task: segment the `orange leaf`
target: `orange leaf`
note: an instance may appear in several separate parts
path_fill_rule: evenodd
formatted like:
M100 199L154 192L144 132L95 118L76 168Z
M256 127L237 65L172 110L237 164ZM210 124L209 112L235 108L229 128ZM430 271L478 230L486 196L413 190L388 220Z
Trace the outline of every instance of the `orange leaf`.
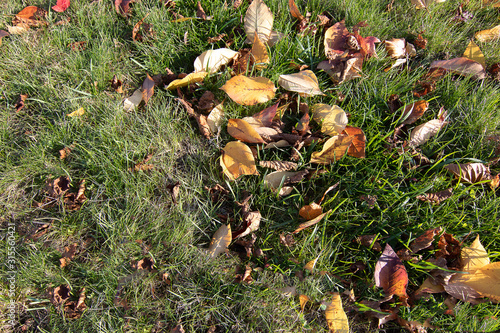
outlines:
M365 153L366 137L364 133L361 129L356 127L352 127L347 125L344 130L345 134L352 138L352 143L349 147L347 153L350 156L361 158L365 158Z
M229 119L227 126L227 130L230 135L236 139L244 142L251 143L266 143L253 127L244 120L240 119Z
M329 211L322 214L306 222L300 224L296 230L292 232L295 234L303 230L304 229L316 224L322 220L325 215L329 214L332 210L329 210Z
M240 175L257 175L258 173L256 167L254 158L251 150L248 146L241 142L237 141L233 141L228 143L223 150L221 161L221 165L223 168L224 172L229 179L233 180L237 179Z
M299 215L307 220L309 220L313 219L322 214L322 207L314 202L309 205L303 206L299 211Z
M247 77L242 75L238 75L227 81L221 88L221 89L225 91L234 102L244 105L254 105L260 103L264 103L274 98L276 89L273 83L269 79L262 77Z
M404 265L392 248L389 244L387 244L381 256L376 265L374 274L376 286L383 288L385 293L387 296L396 295L403 301L407 298L406 290L408 283L408 275Z
M299 20L303 20L304 18L300 12L294 0L289 0L289 4L290 12L293 17L298 19Z
M145 80L142 85L142 99L146 105L151 97L153 96L154 92L155 83L153 79L151 78L149 74L147 74L147 76Z
M222 225L214 234L207 250L207 253L211 259L212 258L224 252L232 241L231 231L231 227L228 223L228 225Z
M403 121L402 124L411 124L413 123L421 117L428 108L429 104L426 100L421 100L407 106L404 110L402 116Z

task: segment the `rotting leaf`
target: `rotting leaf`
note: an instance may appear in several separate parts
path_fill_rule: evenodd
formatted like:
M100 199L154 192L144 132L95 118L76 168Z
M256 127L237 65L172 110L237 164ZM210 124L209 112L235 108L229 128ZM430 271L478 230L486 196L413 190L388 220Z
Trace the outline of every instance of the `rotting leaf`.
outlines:
M299 225L296 230L293 231L293 234L295 234L307 228L316 224L322 220L327 214L331 213L332 210L330 210L310 220L300 224Z
M78 248L78 244L76 243L74 243L68 246L65 246L65 250L62 254L62 257L59 259L60 263L60 267L63 268L68 265L71 260L74 259L76 253Z
M210 16L207 16L204 10L201 5L201 2L199 1L198 0L197 7L196 17L206 21L206 20L210 20L214 17Z
M195 59L194 66L194 72L202 72L215 73L223 66L227 64L239 53L227 48L220 48L222 49L209 50L204 52L199 56Z
M473 184L491 179L490 168L481 163L467 163L465 164L447 164L444 168L455 175L461 182Z
M441 226L436 228L430 229L426 231L425 232L410 243L410 248L413 253L415 253L419 251L427 248L431 246L434 241L435 236L439 235L442 230Z
M153 153L149 153L144 160L136 164L135 164L134 168L130 168L130 171L137 171L135 172L142 171L148 171L153 169L154 167L155 166L151 164L147 164L151 159L153 157Z
M265 4L262 0L254 0L248 8L246 14L244 18L244 27L247 37L246 43L251 43L253 39L255 32L257 32L260 41L264 43L268 42L271 37L272 30L273 24L273 15L269 8Z
M333 297L331 302L327 304L325 311L325 317L328 324L329 332L334 333L349 333L349 325L347 316L343 309L342 304L341 298L339 293L333 293Z
M176 205L179 194L181 184L178 180L176 183L173 183L166 186L166 188L169 192L170 193L173 204Z
M276 89L273 82L266 78L262 77L247 77L242 75L238 75L227 81L220 89L224 90L234 102L244 105L253 105L266 102L274 98Z
M259 134L249 123L242 119L229 119L228 121L227 128L228 134L235 138L235 139L240 140L247 143L266 143Z
M425 202L429 202L435 204L439 204L443 201L449 198L453 195L453 190L454 189L450 188L445 190L434 193L427 193L422 195L418 195L416 198L420 200Z
M232 240L231 231L231 225L223 225L215 232L207 250L207 253L210 258L213 258L222 253L225 252Z
M234 180L243 175L258 175L253 154L251 150L248 146L241 142L238 141L228 142L223 151L220 164L223 168L224 173L230 180Z
M324 95L324 93L320 90L318 80L315 74L310 70L305 70L295 74L285 75L280 75L279 79L278 84L285 89L290 91L297 92L305 96L310 97L317 95Z
M151 97L153 96L154 92L155 83L153 79L151 78L149 74L147 74L147 76L142 85L142 99L146 105Z
M385 294L389 297L393 295L398 296L403 303L406 303L407 295L406 290L408 283L408 275L405 266L389 244L387 244L381 256L376 265L374 274L376 286L384 289Z
M129 16L130 4L133 0L116 0L114 1L115 5L115 9L118 14L124 16Z

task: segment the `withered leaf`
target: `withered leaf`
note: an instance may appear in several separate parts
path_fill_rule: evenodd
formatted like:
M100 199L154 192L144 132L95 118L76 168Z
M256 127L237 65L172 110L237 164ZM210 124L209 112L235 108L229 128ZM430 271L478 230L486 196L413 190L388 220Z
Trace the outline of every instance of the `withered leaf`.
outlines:
M68 265L71 260L75 258L74 257L76 253L78 248L78 244L76 243L74 243L70 245L65 247L65 251L62 254L62 258L60 258L60 267L63 268Z
M416 198L420 200L425 202L429 202L435 204L439 204L443 201L451 197L454 194L452 193L453 189L451 188L445 190L434 193L427 193L422 195L418 195Z
M331 302L327 304L327 307L325 311L325 317L327 321L329 329L329 332L334 333L349 333L349 325L347 316L343 309L340 294L336 293L333 293L333 297Z
M491 178L490 168L481 163L467 163L465 164L449 164L445 166L445 169L452 173L462 182L473 184L483 181L492 179Z
M380 244L377 240L377 235L364 235L356 237L354 241L366 247L373 249L373 250L378 252L382 251L382 248Z
M153 79L151 78L149 74L147 74L147 76L142 85L142 99L146 105L151 97L153 96L154 92L155 83Z
M389 244L387 244L381 256L376 265L374 274L376 286L383 288L386 296L397 295L404 303L407 298L406 290L408 283L408 275L405 266Z
M294 74L284 75L280 75L279 79L278 84L285 89L290 91L297 92L305 96L324 95L324 93L320 90L318 80L315 74L310 70L304 70Z
M303 217L304 219L309 220L313 219L322 214L322 207L318 204L314 202L311 203L311 204L303 206L299 211L299 216Z
M2 45L2 38L10 35L9 33L3 30L0 30L0 45Z
M346 135L337 135L330 138L324 145L322 151L318 152L313 152L311 158L311 163L322 164L330 164L342 158L350 146L354 138Z
M134 25L132 32L132 40L135 41L142 41L143 36L140 34L139 33L141 26L146 18L148 17L149 13L147 13L143 18Z
M402 124L412 124L422 116L428 108L429 104L426 100L421 100L409 105L403 110L402 117L403 121Z
M333 60L342 56L346 51L345 47L347 39L349 33L345 25L344 19L330 27L325 33L324 47L326 56L329 60Z
M269 8L265 4L262 0L255 0L248 8L246 14L244 18L244 27L247 37L247 42L251 43L254 37L256 31L261 42L265 43L271 38L272 29L273 25L273 15Z
M490 29L480 31L475 34L475 38L479 40L481 42L488 42L500 38L500 25L498 25Z
M462 270L468 272L472 273L481 268L485 266L490 264L490 260L487 251L481 243L478 235L471 245L467 247L462 248L461 255L461 262Z
M262 138L257 132L249 123L242 119L228 119L227 129L228 133L233 137L238 140L249 143L266 143Z
M427 248L431 246L434 240L435 236L439 235L442 230L441 226L436 228L430 229L426 231L425 232L410 243L410 248L412 251L414 253Z
M209 50L204 52L199 56L195 59L194 66L195 72L202 72L215 73L223 66L229 63L239 53L227 48L220 48L222 49Z
M310 220L300 224L299 225L296 230L293 231L293 234L295 234L303 230L304 229L314 225L321 221L323 218L325 216L330 213L331 213L332 210L330 210Z
M473 60L463 57L456 58L447 60L441 60L432 62L430 68L439 68L447 70L465 76L471 76L476 79L485 79L487 75L485 70L483 66L479 63Z
M298 167L297 163L285 161L259 161L259 165L262 167L269 168L273 169L277 171L287 171L294 170Z
M361 158L365 158L366 137L363 131L359 128L346 125L344 129L343 134L347 134L348 136L352 138L352 142L348 149L347 154L354 157Z
M227 225L223 225L215 232L207 250L207 253L210 258L213 258L222 253L225 252L232 240L231 232L231 228L229 224Z
M239 230L232 233L232 239L235 239L243 237L259 229L260 223L262 217L260 212L258 211L252 211L254 212L249 212L244 215L243 220L243 228Z
M111 81L111 86L115 91L115 92L119 93L123 93L122 82L118 79L116 75L114 75L112 80Z
M20 94L18 98L18 99L15 104L16 112L18 112L22 110L24 108L26 99L27 99L28 95L24 94Z

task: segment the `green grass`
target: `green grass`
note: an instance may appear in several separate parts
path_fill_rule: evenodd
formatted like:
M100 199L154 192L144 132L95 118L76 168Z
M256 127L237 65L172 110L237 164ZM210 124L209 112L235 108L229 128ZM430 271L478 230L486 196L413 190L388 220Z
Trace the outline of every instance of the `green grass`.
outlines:
M500 133L500 90L498 82L488 79L482 82L448 74L428 98L431 106L419 124L436 117L441 105L448 111L450 124L421 148L433 165L408 170L411 155L385 149L385 141L398 125L398 115L390 113L386 100L395 93L407 104L416 101L411 92L432 61L461 56L474 32L498 25L498 11L471 0L467 8L475 17L461 24L452 20L460 1L450 0L417 12L409 1L396 1L390 13L386 9L387 1L296 1L302 13L310 10L313 19L325 10L337 21L345 18L348 29L360 21L369 23L360 34L385 39L405 37L412 42L421 31L429 45L410 61L409 68L382 71L390 62L381 43L377 48L378 56L363 63L363 78L334 86L326 74L316 72L326 96L304 99L308 103L336 103L339 91L347 97L338 105L350 114L349 124L363 129L367 138L366 159L347 157L323 169L328 171L313 180L301 182L290 196L280 198L261 183L267 170L259 168L260 176L244 176L236 182L225 182L219 164L220 149L232 139L224 129L220 137L207 142L175 99L176 94L157 87L148 105L131 113L123 112L122 99L108 84L115 73L123 82L126 97L139 87L146 75L164 73L167 67L177 73L193 71L193 60L206 49L225 47L223 41L210 46L206 40L222 33L235 33L234 51L248 46L237 30L248 5L225 9L222 1L201 1L206 13L215 17L210 21L192 20L176 24L159 1L143 0L134 4L129 20L117 15L111 1L74 1L66 13L49 12L48 26L3 39L0 48L0 222L2 226L1 258L7 258L6 230L8 222L15 222L18 272L16 282L17 322L31 332L165 332L181 322L187 332L206 332L214 325L218 332L309 332L328 331L320 303L331 298L330 293L353 289L358 301L383 299L383 291L373 285L374 266L381 254L352 242L357 235L376 234L396 250L402 249L425 230L440 226L468 245L478 233L493 262L499 260L499 198L487 185L458 185L442 166L451 162L490 161L497 157L486 136ZM297 71L288 66L291 61L315 66L324 59L322 29L313 37L296 34L287 1L266 1L275 17L274 28L287 36L270 49L271 65L260 73L276 83L279 76ZM255 243L265 252L266 260L254 257L241 261L235 253L208 260L202 252L222 222L217 213L235 213L234 229L242 219L234 202L243 200L245 190L252 194L251 207L264 216ZM500 329L500 308L491 302L475 305L459 302L455 310L456 318L445 314L444 295L434 295L400 311L401 318L423 322L428 318L445 331L492 331ZM88 200L79 211L66 211L63 206L36 208L33 203L41 201L46 180L68 175L74 187L85 178ZM328 194L322 206L334 212L318 224L295 235L296 246L288 248L279 243L279 234L293 231L300 222L297 211L304 205L319 200L328 187L340 181L338 189ZM87 309L79 320L69 320L50 303L49 291L62 284L71 286L73 300L85 286ZM230 75L210 76L194 93L197 98L210 89L225 104L228 117L248 116L275 102L248 108L234 104L220 88ZM353 332L377 332L376 324L356 311L357 306L343 299ZM13 16L29 3L10 0L0 3L0 29L6 30ZM132 42L132 27L147 14L156 35L142 43ZM439 191L453 186L453 197L436 206L416 200L418 194ZM231 190L228 203L212 203L204 187L218 183ZM415 291L427 276L424 270L405 261L410 279L408 293ZM500 61L500 41L479 44L489 66ZM301 314L298 297L286 297L280 289L291 286L314 301ZM76 242L81 250L66 268L59 263L64 247ZM251 284L235 283L236 267L254 266ZM137 273L131 264L145 257L155 260L154 272ZM133 173L128 170L153 152L153 171ZM192 18L196 11L195 1L177 1L176 12ZM286 159L290 150L259 151L260 160ZM319 256L315 271L302 281L296 275L307 262ZM182 184L177 205L173 205L167 185L178 181ZM127 301L129 308L116 307L114 301L120 281L125 281L120 296ZM44 222L53 226L37 241L29 238ZM20 93L29 95L24 109L16 113L14 104ZM85 51L75 52L66 46L73 41L88 41ZM372 210L360 199L361 195L377 195L377 203ZM59 150L74 144L70 159L59 160ZM87 112L79 119L65 116L81 106ZM314 167L308 163L312 149L303 149L302 167ZM36 1L28 2L48 10L55 2ZM367 268L352 274L351 264L363 262ZM8 300L4 293L9 285L3 277L1 303ZM56 21L70 16L68 25L55 26ZM394 323L387 323L386 329L404 330ZM161 279L167 271L171 285ZM0 320L7 320L2 310Z

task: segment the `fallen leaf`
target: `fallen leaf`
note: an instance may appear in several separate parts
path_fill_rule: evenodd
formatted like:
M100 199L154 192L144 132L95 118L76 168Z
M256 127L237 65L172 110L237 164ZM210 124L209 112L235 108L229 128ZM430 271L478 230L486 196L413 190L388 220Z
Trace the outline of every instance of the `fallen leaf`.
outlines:
M314 121L321 125L321 132L326 135L333 136L341 133L345 128L348 122L347 114L340 107L336 105L332 106L325 104L318 103L311 106L312 116Z
M130 171L137 171L135 172L142 171L146 171L151 170L155 167L151 164L147 164L151 159L153 157L153 153L149 153L144 160L136 164L135 164L134 168L130 168Z
M288 247L292 247L294 244L295 246L295 240L292 234L286 234L288 235L281 234L279 235L280 239L280 243L285 246Z
M415 45L420 49L425 49L427 45L427 39L423 38L421 34L419 34L417 38L414 42Z
M406 48L406 41L403 37L398 39L394 38L393 39L387 40L384 41L385 47L387 52L391 58L396 59L402 58L406 57L407 53Z
M240 140L247 143L266 143L262 138L257 132L249 123L242 119L229 119L228 121L227 128L228 134L235 138L235 139Z
M210 258L213 258L222 253L225 252L232 240L231 231L231 226L223 224L214 234L207 250L207 253Z
M464 52L463 57L464 57L477 62L481 64L486 69L486 65L485 58L479 47L475 44L473 40L472 39Z
M37 26L47 24L46 22L42 21L48 13L44 10L35 6L27 6L16 15L13 21L13 25L19 25L23 26L24 23L28 26L23 28L27 29L30 26Z
M272 30L273 24L273 15L269 8L265 4L262 0L254 0L248 8L246 14L244 18L244 29L246 33L247 37L246 43L252 43L255 32L258 34L258 38L262 43L266 43L271 37Z
M359 52L354 56L346 60L342 59L323 61L318 64L317 68L325 71L330 77L334 83L339 84L343 82L362 77L360 74L363 62L363 58Z
M57 12L63 12L67 10L67 9L70 5L70 0L57 0L57 2L55 6L52 6L52 10L53 10Z
M111 86L115 91L116 92L121 94L122 92L123 94L122 82L118 79L116 75L114 75L112 80L111 81Z
M204 20L210 20L214 17L210 16L207 16L204 10L201 5L201 2L199 1L198 0L197 7L196 17L201 19Z
M60 267L63 268L67 266L72 259L74 259L74 257L76 253L78 248L78 244L76 243L74 243L70 245L65 247L65 251L62 253L62 257L59 259L60 263Z
M263 42L261 42L258 36L257 32L255 32L251 53L252 54L254 63L257 70L260 70L266 67L270 62L270 61L266 46Z
M500 38L500 25L498 25L490 29L480 31L475 34L475 38L481 42L486 43L484 42L489 42L493 40L498 39Z
M211 135L210 129L208 124L207 121L207 117L204 115L195 112L190 103L180 98L176 98L176 100L180 102L185 108L189 116L189 117L194 118L197 122L199 129L202 134L206 139L210 139Z
M183 78L174 80L166 87L167 90L171 90L187 86L191 84L196 83L203 82L204 78L209 74L206 72L196 72L198 73L193 73L189 74Z
M66 115L69 117L75 117L84 115L85 111L81 106L80 108L75 111L72 112Z
M76 41L78 42L73 42L69 44L68 45L69 49L70 47L72 51L84 51L86 47L86 42L84 41Z
M324 46L326 58L330 60L334 60L342 56L346 51L345 47L347 39L347 36L350 34L346 28L344 19L331 27L327 29L325 33Z
M318 204L314 202L310 204L302 207L299 211L299 216L303 217L304 219L309 220L313 219L322 214L322 207Z
M137 270L141 270L152 271L154 268L154 261L151 259L147 257L145 257L137 262L134 266Z
M301 294L300 296L299 294L299 299L301 310L301 312L303 312L308 301L312 301L311 300L307 295ZM290 0L292 1L294 0Z
M427 122L418 126L413 129L410 135L410 140L408 143L409 146L417 147L427 142L431 138L437 134L443 126L445 126L448 122L444 121L445 115L444 115L438 119L434 119Z
M401 117L403 121L402 124L412 124L422 116L428 108L429 104L426 100L421 100L409 105L404 109Z
M299 225L296 230L293 231L293 234L295 234L303 230L304 229L316 224L322 220L324 216L325 216L331 212L333 210L330 210L310 220L300 224Z
M142 35L140 34L139 33L140 28L144 21L149 15L149 13L147 13L143 18L134 25L132 32L132 40L135 41L141 41L142 39Z
M228 142L223 151L222 157L220 163L223 168L224 172L229 179L232 180L238 179L237 178L242 175L257 175L258 173L256 167L254 158L251 150L248 146L241 142L238 141Z
M440 238L438 244L439 251L435 253L436 258L444 257L447 261L449 267L451 264L455 264L451 266L458 267L458 259L460 255L461 251L461 247L460 242L453 237L453 235L447 233L443 233Z
M418 195L416 198L420 200L425 202L429 202L435 204L439 204L443 201L449 198L453 195L452 190L454 189L450 188L445 190L434 193L427 193L422 195Z
M116 12L120 15L125 16L129 15L130 5L130 3L134 0L116 0L114 1L115 5L115 8Z
M22 110L24 108L26 99L27 99L28 95L24 94L20 94L15 104L16 112L18 112Z
M259 161L259 165L262 167L269 168L273 169L277 171L288 171L297 169L298 166L297 163L285 161Z
M363 131L359 128L346 125L342 134L346 134L352 139L352 143L349 147L347 153L350 157L351 156L358 158L365 158L366 137Z
M277 103L257 113L252 116L253 119L259 122L264 126L271 126L273 122L273 120L276 116L278 108L279 103Z
M343 309L342 304L341 298L339 293L333 293L333 297L331 302L327 304L325 311L325 317L328 324L329 331L332 333L349 333L349 325L347 316Z
M444 0L411 0L411 3L415 5L416 7L416 9L424 9L428 8L429 5L433 3L440 3L446 1Z
M388 297L394 295L398 296L401 301L405 302L408 296L407 295L406 290L408 283L408 275L405 267L402 262L389 244L387 244L381 256L376 265L374 274L376 286L383 288L385 293Z
M264 178L264 184L273 191L277 191L279 188L279 196L285 196L290 194L294 187L284 185L288 179L298 174L298 172L282 171L276 171L266 175ZM280 187L283 182L283 185L280 189Z
M378 235L361 235L363 236L358 236L354 241L368 248L370 248L378 252L382 251L382 248L380 244L377 240Z
M10 35L9 33L3 30L0 30L0 45L2 45L2 38Z
M417 300L421 298L423 294L427 294L440 293L445 292L445 288L435 280L432 276L428 276L424 281L420 287L415 291L414 296Z
M306 270L312 273L317 262L319 258L319 255L318 257L310 261L304 266L304 270Z
M430 68L439 68L447 70L465 76L471 76L476 79L485 79L487 75L485 70L483 66L479 63L473 60L464 57L461 57L448 60L440 60L432 62Z
M207 123L210 129L211 134L214 135L220 131L224 118L223 104L221 103L216 106L215 106L207 117Z
M490 264L490 260L488 254L486 250L481 243L478 235L471 245L467 247L462 248L461 253L461 260L462 270L471 273L475 272L478 269Z
M254 105L260 103L264 103L274 98L276 89L273 83L269 79L262 77L247 77L242 75L238 75L227 81L220 89L224 90L234 102L244 105Z
M491 299L496 302L500 302L500 262L495 262L484 266L476 270L473 274L465 275L467 277L463 282L465 285L470 287L484 297L487 297Z
M304 18L300 12L294 0L289 0L289 4L290 12L293 17L298 19L299 20L303 20Z
M75 147L72 145L69 147L64 147L63 149L59 150L60 156L60 160L63 160L67 158L70 154L72 150L73 149L70 149Z
M238 53L238 52L225 48L219 49L206 51L196 58L194 64L194 73L201 72L216 73L221 67L229 63Z
M134 91L134 93L129 97L124 99L123 103L123 107L126 112L130 112L134 110L137 106L139 106L142 101L143 97L143 94L140 88Z
M491 179L490 168L481 163L468 163L466 164L449 164L445 166L445 169L452 173L462 182L473 184L483 181Z
M430 229L426 231L425 232L410 243L410 248L413 253L415 253L419 251L427 248L431 246L434 241L435 236L439 235L442 230L441 226L436 228Z
M147 76L142 85L142 99L146 105L151 97L153 96L154 92L155 83L153 79L151 78L149 74L147 74Z
M290 91L297 92L304 95L304 96L311 97L315 95L324 95L324 93L320 90L319 85L317 78L314 73L310 70L305 70L298 73L287 75L280 75L279 79L278 84L285 89Z
M311 156L311 163L322 164L330 164L342 158L345 154L352 142L353 138L346 135L336 135L327 140L320 152L313 152Z
M182 324L179 324L177 325L171 329L169 333L185 333L185 329L184 331Z
M232 233L232 239L235 239L243 237L249 234L258 230L260 225L260 222L262 217L260 212L258 211L252 211L254 212L249 212L244 215L243 220L243 228L239 230Z

